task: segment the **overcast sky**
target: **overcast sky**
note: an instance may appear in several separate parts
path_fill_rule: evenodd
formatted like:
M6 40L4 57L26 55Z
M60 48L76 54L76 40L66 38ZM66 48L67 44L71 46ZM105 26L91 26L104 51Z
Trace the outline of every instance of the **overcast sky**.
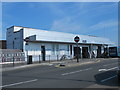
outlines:
M2 3L2 13L3 19L2 23L3 29L2 39L6 39L6 28L7 28L13 25L19 26L28 27L39 29L43 29L43 30L63 32L76 34L89 35L104 37L109 38L109 39L117 44L118 36L118 3L116 2L37 2L33 3L27 2L11 2L5 3L6 2Z

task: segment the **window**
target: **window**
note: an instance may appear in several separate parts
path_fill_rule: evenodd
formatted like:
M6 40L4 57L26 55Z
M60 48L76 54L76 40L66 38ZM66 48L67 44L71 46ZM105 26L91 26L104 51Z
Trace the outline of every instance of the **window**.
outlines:
M69 51L69 45L67 45L67 51Z
M56 53L58 56L59 52L59 44L56 44Z
M87 43L87 40L82 40L83 43Z
M52 53L55 54L55 45L53 43L52 48Z
M56 47L56 51L59 51L59 45L57 43Z

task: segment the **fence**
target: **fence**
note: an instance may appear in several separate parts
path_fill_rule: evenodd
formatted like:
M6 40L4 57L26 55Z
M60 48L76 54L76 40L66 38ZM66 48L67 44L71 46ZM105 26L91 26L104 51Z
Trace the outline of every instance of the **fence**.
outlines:
M29 58L30 55L26 56L25 55L23 52L14 52L16 51L12 52L9 52L5 51L7 52L3 52L1 53L0 51L0 65L1 63L3 68L10 67L18 66L23 65L24 65L28 64ZM57 61L69 59L72 59L72 56L64 55L45 55L45 59L44 61L42 55L31 55L32 57L32 63L37 63L48 62Z
M1 61L4 62L12 62L13 60L16 61L25 61L24 54L25 53L20 52L22 53L15 53L3 54L5 53L1 54L0 55L1 60L2 59Z
M29 55L25 57L27 61L28 59L29 61L29 56L33 57L32 58L32 63L40 63L45 61L46 62L59 61L61 60L72 59L72 56L64 55L45 55L45 60L43 60L43 56L41 55Z
M15 64L18 65L23 65L25 62L25 56L23 52L16 50L2 50L2 52L0 52L0 63L2 66L3 67L14 66Z

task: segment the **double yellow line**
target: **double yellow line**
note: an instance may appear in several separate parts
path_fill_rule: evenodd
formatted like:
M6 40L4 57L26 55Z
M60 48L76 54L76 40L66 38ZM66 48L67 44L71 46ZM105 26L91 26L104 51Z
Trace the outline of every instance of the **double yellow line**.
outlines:
M65 68L65 66L60 66L60 64L54 66L57 68Z

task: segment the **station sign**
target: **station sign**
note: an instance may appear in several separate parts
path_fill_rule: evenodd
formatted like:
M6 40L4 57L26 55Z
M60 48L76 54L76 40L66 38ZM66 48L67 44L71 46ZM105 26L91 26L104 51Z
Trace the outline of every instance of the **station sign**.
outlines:
M75 42L79 42L80 39L77 35L74 39Z

